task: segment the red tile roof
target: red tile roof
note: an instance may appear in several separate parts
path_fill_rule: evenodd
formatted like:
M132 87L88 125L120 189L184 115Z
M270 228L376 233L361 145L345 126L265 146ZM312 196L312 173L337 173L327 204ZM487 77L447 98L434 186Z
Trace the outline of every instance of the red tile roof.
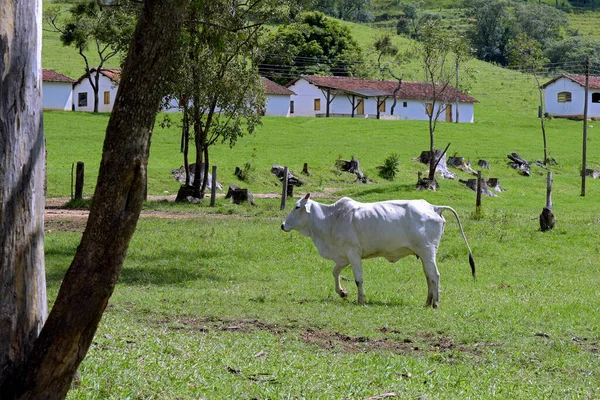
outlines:
M563 74L558 76L557 76L548 82L541 86L545 88L551 84L562 78L568 79L578 84L583 87L585 87L585 75L569 74ZM589 89L600 89L600 76L589 76Z
M272 81L266 78L262 77L261 76L261 81L262 81L265 87L265 92L266 94L277 95L295 95L295 93L287 88Z
M116 83L120 83L120 74L121 70L119 69L100 69L100 73L108 78L112 81ZM84 73L76 82L76 83L80 83L83 79L86 79L88 75ZM94 68L90 70L90 73L93 73L97 70Z
M42 71L42 80L45 82L60 82L71 83L75 82L75 80L69 77L59 73L51 69L47 69L43 68Z
M316 86L338 90L359 93L378 92L385 93L391 96L397 86L398 81L368 80L351 77L325 76L307 76L303 75L300 79L304 79ZM403 81L399 92L397 93L396 98L406 100L432 100L432 87L431 83L421 82L409 82ZM452 86L447 86L443 92L443 99L447 101L454 101L456 97L456 89ZM472 97L459 91L458 92L459 102L466 103L474 103L478 101ZM298 79L289 82L288 87L295 83ZM438 90L442 90L441 86L437 85Z

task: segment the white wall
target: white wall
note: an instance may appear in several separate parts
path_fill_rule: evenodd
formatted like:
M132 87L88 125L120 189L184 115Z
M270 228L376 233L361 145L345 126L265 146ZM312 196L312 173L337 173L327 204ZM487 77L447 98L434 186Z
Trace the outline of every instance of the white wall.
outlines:
M584 98L585 92L583 87L567 78L560 78L545 88L545 110L548 114L558 116L570 116L583 115L584 111ZM600 90L588 90L588 117L600 117L600 103L591 103L592 93L596 92L597 94ZM558 102L558 92L571 92L571 102Z
M265 115L268 116L279 116L290 117L290 95L267 95Z
M72 111L72 84L68 82L43 82L42 88L43 110L57 110Z
M295 83L288 88L297 94L290 97L294 104L294 113L289 116L305 116L314 117L318 114L326 114L326 98L322 91L302 78ZM394 111L394 116L404 120L428 120L425 107L425 102L418 100L404 100L398 99ZM351 96L343 95L337 95L332 101L330 107L330 115L335 114L352 114L352 109ZM459 122L474 122L474 103L459 103ZM364 115L354 114L359 118L376 118L377 112L377 102L376 98L368 98L364 100ZM385 111L380 113L381 117L390 115L393 100L389 98L386 101ZM314 111L314 99L320 99L321 106L319 111ZM455 110L456 105L452 102L453 114L453 120L455 120L456 111ZM445 121L445 112L439 117L439 121ZM359 96L354 100L358 102Z
M75 111L83 111L94 112L94 92L88 79L84 78L80 83L74 86L73 91L73 102ZM101 75L99 80L98 103L98 112L108 112L112 111L115 100L118 85L103 75ZM79 93L87 93L87 106L79 106ZM104 104L104 92L110 92L110 99L109 104Z

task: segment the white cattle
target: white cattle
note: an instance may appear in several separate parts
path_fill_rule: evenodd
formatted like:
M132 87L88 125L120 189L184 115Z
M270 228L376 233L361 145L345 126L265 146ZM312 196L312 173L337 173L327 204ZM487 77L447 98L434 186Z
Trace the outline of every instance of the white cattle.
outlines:
M383 257L392 263L408 255L415 255L421 259L428 286L428 293L426 305L436 308L439 304L439 274L436 262L436 255L444 229L445 220L441 214L445 210L450 210L455 216L468 251L472 274L475 278L475 263L458 215L455 210L447 206L434 206L423 200L398 200L369 203L361 203L348 198L343 198L331 205L322 204L311 200L309 194L298 201L281 226L284 231L296 230L302 234L311 237L321 256L335 262L333 273L335 284L335 291L343 298L347 294L340 284L340 273L346 266L351 265L358 291L358 303L364 303L362 268L362 259Z

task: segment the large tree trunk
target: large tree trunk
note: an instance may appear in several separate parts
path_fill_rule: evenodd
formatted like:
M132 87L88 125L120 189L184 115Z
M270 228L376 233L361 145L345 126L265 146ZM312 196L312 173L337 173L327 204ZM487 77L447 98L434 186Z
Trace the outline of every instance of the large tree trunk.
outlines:
M14 396L13 383L20 369L29 355L43 325L47 312L46 287L44 265L44 245L43 222L44 215L45 145L42 122L41 73L41 25L42 5L41 0L25 0L16 2L2 1L0 16L0 399L9 399Z
M25 399L61 399L65 397L77 368L87 352L119 276L129 243L135 229L144 198L147 161L152 128L162 95L160 83L164 82L180 32L188 0L146 0L130 48L123 70L114 108L107 128L98 180L87 225L73 261L64 279L54 306L25 366L17 381L17 397Z

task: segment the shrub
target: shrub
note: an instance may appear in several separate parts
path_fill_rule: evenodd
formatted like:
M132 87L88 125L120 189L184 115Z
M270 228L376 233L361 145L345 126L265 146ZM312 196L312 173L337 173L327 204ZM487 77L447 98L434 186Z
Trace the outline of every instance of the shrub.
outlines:
M383 165L377 167L379 176L382 178L390 181L394 179L399 170L398 166L400 162L399 161L399 155L396 153L392 153L385 159Z

